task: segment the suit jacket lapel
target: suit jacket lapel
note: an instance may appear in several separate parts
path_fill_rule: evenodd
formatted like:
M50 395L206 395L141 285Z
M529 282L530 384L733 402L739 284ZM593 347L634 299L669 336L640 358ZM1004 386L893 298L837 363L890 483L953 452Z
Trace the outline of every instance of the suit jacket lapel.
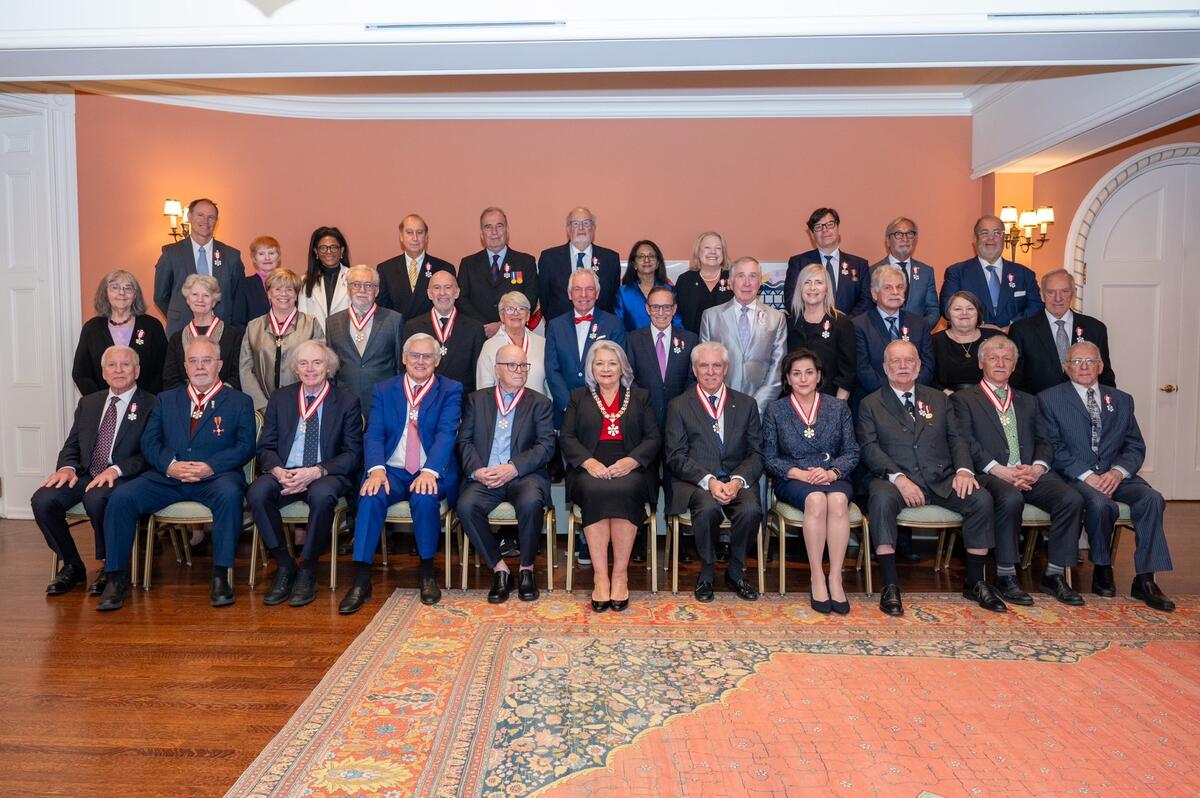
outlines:
M919 436L920 431L919 426L908 411L904 408L895 392L889 384L885 384L883 397L885 406L902 425ZM914 399L916 394L914 389Z
M371 321L371 331L364 346L360 359L360 363L366 363L374 354L374 350L383 345L381 331L385 325L381 313L384 309L380 306ZM353 338L353 326L347 313L347 324ZM357 354L357 347L353 346L354 349Z
M484 404L482 416L485 423L483 445L480 450L481 457L486 467L495 439L495 429L498 417L498 411L494 398L494 391L489 391L487 400ZM514 414L513 432L515 436L516 425L515 420L516 414Z
M1007 441L1007 436L1003 425L1000 420L999 413L980 389L973 397L974 401L982 407L994 430L999 434L1001 439ZM1016 405L1014 400L1013 408L1015 415L1016 409ZM1009 390L1011 393L1012 389L1010 384Z

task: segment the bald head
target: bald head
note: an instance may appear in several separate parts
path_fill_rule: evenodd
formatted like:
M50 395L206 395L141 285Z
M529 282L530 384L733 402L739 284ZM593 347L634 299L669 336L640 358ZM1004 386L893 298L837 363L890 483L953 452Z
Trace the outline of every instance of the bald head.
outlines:
M520 390L526 383L529 371L529 360L523 348L512 344L503 346L497 351L495 371L497 382L502 391L511 393Z

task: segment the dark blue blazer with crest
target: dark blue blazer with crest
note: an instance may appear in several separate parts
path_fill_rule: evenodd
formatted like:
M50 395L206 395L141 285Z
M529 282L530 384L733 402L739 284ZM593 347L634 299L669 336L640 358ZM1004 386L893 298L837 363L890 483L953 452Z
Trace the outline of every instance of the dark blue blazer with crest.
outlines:
M255 450L255 418L253 402L247 394L226 386L208 403L194 433L190 433L192 403L187 393L187 384L161 393L142 437L142 452L148 465L157 473L164 475L173 460L205 462L217 476L227 472L235 472L242 478L241 468L253 457Z
M579 354L574 321L575 313L573 308L548 322L546 329L546 347L545 364L547 379L555 408L555 426L561 429L562 420L572 391L585 385L584 368L588 352L595 341L607 339L614 341L623 348L626 340L624 327L616 316L598 308L593 309L592 329L585 339L582 358Z
M1044 306L1034 273L1027 267L1006 259L1002 260L1000 280L999 303L996 308L991 307L990 294L983 268L977 256L950 266L945 272L940 302L943 314L951 296L958 291L970 291L979 299L984 308L984 322L1003 328L1020 319L1036 315L1042 311Z

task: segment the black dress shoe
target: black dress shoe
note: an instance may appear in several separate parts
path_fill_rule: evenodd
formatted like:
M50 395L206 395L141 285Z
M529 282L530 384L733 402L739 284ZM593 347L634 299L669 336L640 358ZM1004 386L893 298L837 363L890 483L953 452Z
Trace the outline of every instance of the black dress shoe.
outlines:
M593 598L591 601L591 605L593 612L599 613L607 611L612 606L611 600L599 601Z
M510 539L501 539L499 542L499 548L501 556L506 558L511 557L517 557L521 554L517 541Z
M828 599L819 601L814 598L810 589L810 605L813 610L821 614L828 614L831 612L832 602Z
M435 577L423 577L420 581L420 599L422 603L428 606L437 604L440 600L441 596L441 590Z
M269 589L264 595L263 601L264 605L273 606L284 603L290 598L293 588L298 569L294 566L278 566Z
M1173 612L1175 608L1175 603L1165 596L1152 577L1139 576L1134 579L1131 589L1131 597L1142 601L1154 609L1166 612Z
M631 554L631 562L638 564L644 564L647 560L646 548L643 542L636 543Z
M232 585L230 584L226 575L223 572L221 575L212 577L210 584L210 595L211 605L215 608L229 606L235 603L234 592Z
M905 563L918 563L922 561L922 557L911 550L907 550L905 551L897 551L895 555L897 561Z
M45 591L47 595L62 595L72 590L75 586L83 584L86 580L86 569L69 562L60 569Z
M350 537L342 539L338 547L337 554L340 556L352 555L354 551L354 539L352 535Z
M889 584L884 587L880 597L880 608L882 612L890 616L897 617L903 616L904 610L898 585L893 584Z
M1080 594L1067 585L1064 575L1060 573L1052 575L1048 574L1043 576L1041 583L1041 592L1052 596L1059 602L1072 606L1084 606L1084 601Z
M759 598L759 594L756 588L744 576L737 579L732 578L727 572L725 575L725 582L731 589L735 591L739 598L748 601L755 601Z
M615 612L621 612L627 609L629 605L629 596L624 599L619 600L615 599L610 599L609 604L611 609Z
M507 600L512 589L512 575L510 571L505 570L501 571L494 571L493 584L488 594L487 598L488 604L499 604L503 603Z
M1006 602L1024 606L1032 606L1034 602L1031 596L1021 588L1019 581L1015 575L998 575L996 581L996 588Z
M976 601L980 607L986 610L999 613L1007 611L1007 607L997 590L983 579L970 586L964 586L963 597Z
M1111 565L1095 565L1093 568L1092 583L1092 592L1102 597L1112 598L1116 596L1115 582Z
M521 601L534 601L538 599L540 595L536 582L533 571L529 569L521 569L518 574L518 596Z
M363 605L366 600L372 595L372 585L368 582L363 584L354 584L348 591L340 603L338 610L339 614L344 615L348 615L356 613Z
M717 563L725 564L729 562L731 551L729 542L719 542L716 547L715 559Z
M702 603L708 603L714 601L714 596L713 583L703 580L698 582L694 591L695 598Z
M95 580L89 586L88 591L89 595L98 596L102 594L108 582L108 573L102 569L97 572Z
M315 598L317 591L315 570L311 570L307 568L300 568L296 576L288 603L292 607L300 607L311 603Z
M117 572L110 575L106 586L97 604L97 611L113 611L121 609L128 596L130 587L128 574Z
M189 544L190 551L193 556L204 556L208 554L210 546L208 537L206 536L197 543L193 544Z

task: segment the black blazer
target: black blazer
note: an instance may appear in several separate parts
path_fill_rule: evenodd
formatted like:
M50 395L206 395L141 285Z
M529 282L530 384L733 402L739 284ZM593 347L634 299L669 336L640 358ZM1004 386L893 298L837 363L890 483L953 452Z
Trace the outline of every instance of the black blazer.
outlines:
M417 278L415 291L409 284L406 256L402 253L381 263L376 266L379 278L379 292L376 300L379 305L401 313L404 320L410 320L423 313L428 313L432 308L432 302L427 295L428 281L433 273L446 271L454 275L455 270L452 264L444 260L425 253Z
M91 319L83 325L75 354L72 372L73 381L83 396L108 388L103 379L101 360L104 351L114 344L106 317L98 316ZM167 340L162 324L155 318L146 314L135 316L135 328L129 345L139 354L140 372L137 382L140 389L156 394L162 391L162 374L167 346Z
M983 468L993 461L1006 466L1009 460L1009 448L998 413L978 384L951 395L952 419L958 436L968 444L975 471L981 473ZM1020 463L1028 465L1039 459L1049 467L1052 463L1054 453L1040 423L1037 399L1033 395L1015 390L1013 394L1013 406L1016 416Z
M541 484L545 495L549 496L550 482L546 467L555 450L555 431L553 423L553 404L549 397L531 389L527 389L514 411L511 432L510 461L516 468L518 478L533 477ZM456 444L464 481L470 478L477 469L486 467L490 456L494 438L497 413L493 387L472 392L465 402Z
M853 322L848 314L842 313L834 317L827 314L821 324L810 324L801 317L797 318L789 316L787 346L789 353L801 348L807 348L813 351L821 358L822 366L821 392L830 395L835 395L839 387L853 393L856 383L856 342ZM830 329L824 330L824 322L829 322ZM828 338L822 335L828 331Z
M565 413L559 439L559 444L567 469L567 494L571 495L573 480L582 470L582 463L593 456L598 444L602 426L606 423L588 388L583 386L572 391ZM629 406L621 420L622 444L625 454L638 462L643 472L648 492L657 483L648 468L658 457L662 439L648 392L638 387L621 388L621 402L626 390L630 391Z
M690 361L692 349L699 343L698 335L688 330L673 326L668 329L668 336L663 340L667 345L667 364L665 382L660 372L655 345L658 331L651 326L631 331L627 336L625 348L633 373L634 384L648 391L660 430L665 428L667 404L695 383L695 376Z
M1054 338L1054 332L1044 312L1039 312L1032 316L1013 322L1008 334L1019 349L1019 357L1011 382L1019 389L1035 395L1049 387L1069 381L1060 363ZM1096 318L1075 312L1073 316L1073 328L1067 331L1071 344L1086 340L1097 345L1105 367L1099 376L1099 383L1112 387L1116 387L1115 376L1110 358L1106 325Z
M845 265L850 274L842 274L839 269L835 294L835 306L842 312L852 316L857 316L873 306L870 285L870 268L866 259L846 252L839 248L839 262ZM811 264L825 265L825 261L819 250L812 249L789 258L786 272L783 296L785 307L789 309L799 275L804 268Z
M257 274L252 274L243 278L233 304L233 309L229 321L244 328L250 320L266 314L270 308L263 281Z
M222 366L219 377L226 385L241 390L239 365L241 346L245 331L240 325L223 323L225 328L221 332L221 337L218 343ZM167 344L167 352L162 373L162 390L168 390L188 383L184 364L185 353L182 340L184 330L173 333Z
M330 474L351 479L361 469L363 462L363 424L360 401L351 391L333 385L321 408L320 445L323 458L320 463ZM263 426L257 444L257 459L260 472L269 473L274 467L286 467L286 461L295 440L299 417L298 397L303 386L298 382L281 388L272 394L265 409Z
M673 492L667 514L685 513L694 490L700 490L699 483L707 474L718 475L723 472L743 478L755 493L763 471L761 422L757 404L752 396L727 388L728 396L724 410L724 454L720 452L718 435L713 431L713 423L694 390L687 390L669 403L666 420L664 459L672 482Z
M58 456L56 468L73 467L81 477L87 477L103 414L108 404L108 387L80 398L77 404L73 425ZM124 417L120 419L112 452L112 463L122 470L122 479L133 478L147 469L141 449L141 438L156 403L155 395L139 387L133 395Z
M481 322L467 316L460 310L446 345L447 353L443 355L435 372L462 384L464 398L475 389L476 367L485 338L484 332ZM405 321L402 336L402 342L417 333L424 333L437 338L433 331L434 322L429 312Z
M463 258L458 269L458 280L461 292L456 305L464 314L484 324L499 322L498 300L504 294L514 290L519 291L527 297L533 310L538 310L538 280L536 263L532 255L514 250L510 247L502 264L498 286L491 284L490 253L485 249Z
M570 242L562 245L544 250L538 260L538 289L543 315L547 322L573 308L568 295L568 284L571 274L575 269ZM615 313L620 280L620 258L617 252L592 243L593 263L585 263L585 267L593 269L599 279L600 291L596 306L610 313Z
M929 409L929 418L918 414L915 420L903 407L889 383L861 401L858 412L857 435L861 449L861 461L874 478L886 479L888 474L902 473L918 485L941 497L951 494L953 477L960 467L973 471L970 443L958 435L952 422L948 398L942 391L919 384L914 387L914 405L920 402Z

